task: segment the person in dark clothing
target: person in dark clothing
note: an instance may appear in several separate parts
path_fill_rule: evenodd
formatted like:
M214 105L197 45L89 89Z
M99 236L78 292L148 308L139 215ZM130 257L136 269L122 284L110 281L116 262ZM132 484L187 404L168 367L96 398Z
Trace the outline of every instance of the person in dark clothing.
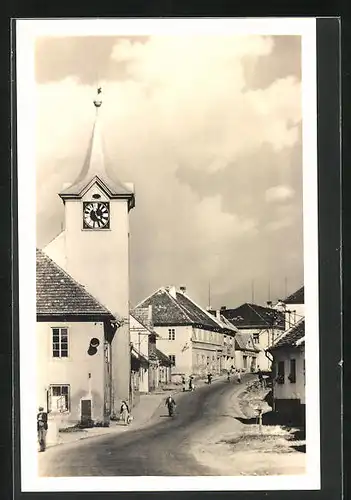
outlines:
M175 401L171 395L169 395L169 396L166 400L165 405L167 406L169 414L169 416L173 416L175 405L176 407L176 403Z
M189 390L192 391L194 390L194 386L193 377L192 374L189 378Z
M208 381L209 386L212 382L212 375L210 372L207 376L208 380Z
M48 417L46 412L44 412L44 408L40 406L39 408L39 412L37 415L37 428L38 440L40 448L40 452L41 452L45 451L46 447L46 438L48 427Z
M262 372L260 368L258 368L258 379L261 386L262 388L263 386L263 376Z

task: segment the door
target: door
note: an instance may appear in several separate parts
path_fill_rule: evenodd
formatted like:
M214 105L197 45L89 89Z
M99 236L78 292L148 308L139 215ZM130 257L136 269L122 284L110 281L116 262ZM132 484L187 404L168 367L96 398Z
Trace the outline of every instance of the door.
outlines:
M92 403L90 399L84 399L86 400L81 400L81 421L83 422L87 422L91 421L92 417Z

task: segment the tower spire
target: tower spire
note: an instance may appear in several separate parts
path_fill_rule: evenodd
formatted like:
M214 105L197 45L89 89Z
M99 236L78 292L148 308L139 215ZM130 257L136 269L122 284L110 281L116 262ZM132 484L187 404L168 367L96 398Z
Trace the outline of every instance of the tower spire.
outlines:
M84 163L78 176L71 186L60 193L60 196L63 200L71 198L81 198L85 190L91 183L94 180L100 184L110 198L120 198L127 199L129 209L133 208L135 203L134 194L134 188L132 184L122 183L115 175L114 169L109 169L106 160L104 153L103 143L99 112L102 105L102 86L97 86L96 96L93 101L94 106L96 110L95 119L92 133Z
M101 107L102 103L102 88L103 87L99 86L97 88L97 93L96 97L93 102L94 102L94 106L95 106L97 110Z

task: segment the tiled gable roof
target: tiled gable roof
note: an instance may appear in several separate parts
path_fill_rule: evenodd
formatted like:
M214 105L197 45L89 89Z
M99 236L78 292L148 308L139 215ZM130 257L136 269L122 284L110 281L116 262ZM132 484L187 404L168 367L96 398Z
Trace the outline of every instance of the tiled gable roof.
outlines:
M111 312L101 304L80 284L61 268L41 250L37 249L36 254L36 293L37 317L44 316L62 317L69 316L84 317L91 316L103 319L114 318Z
M253 341L252 334L244 332L241 332L236 334L235 339L236 345L236 349L241 350L249 350L258 352L260 349L256 347ZM251 345L248 345L250 340L251 340Z
M300 289L295 292L284 299L283 302L287 304L304 304L304 287L303 285Z
M257 328L272 328L272 324L276 329L284 329L285 321L283 313L271 308L253 304L246 303L234 309L228 309L222 310L222 315L235 325L238 329Z
M234 325L234 324L230 322L226 317L221 314L220 313L220 318L217 317L217 312L214 310L210 310L208 311L213 317L214 315L215 320L219 321L222 327L225 331L226 333L230 335L230 334L235 335L238 330Z
M146 307L140 307L132 310L130 314L143 326L147 329L151 331L152 331L152 326L153 328L152 322L149 317L149 309Z
M218 330L222 327L207 313L184 294L177 291L174 298L166 288L161 288L138 305L135 309L145 308L152 304L153 318L153 322L154 326L181 325L197 325L206 329Z
M286 347L296 347L297 343L301 344L305 336L305 319L303 318L289 329L285 334L278 338L276 342L270 349L271 350L279 349Z
M172 364L172 363L168 356L158 349L156 347L155 352L155 353L161 365L166 366L171 366Z

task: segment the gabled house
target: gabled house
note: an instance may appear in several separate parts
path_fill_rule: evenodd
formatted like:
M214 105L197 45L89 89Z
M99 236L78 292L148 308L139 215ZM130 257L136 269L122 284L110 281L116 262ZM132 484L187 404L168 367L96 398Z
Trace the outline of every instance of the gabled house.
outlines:
M167 384L170 380L171 360L156 347L156 341L158 336L154 329L152 321L152 307L140 308L130 312L130 330L132 349L132 353L134 357L139 359L140 363L132 359L132 371L133 385L132 385L134 400L141 393L147 393L155 390L162 384Z
M223 348L223 328L210 313L194 302L186 293L186 288L181 286L178 291L175 286L162 287L136 306L135 310L152 306L153 326L158 335L157 344L162 351L168 356L172 363L172 379L180 378L184 373L187 377L191 374L199 375L209 373L220 373L220 360Z
M251 333L255 346L258 350L257 360L255 357L254 364L262 370L270 370L271 363L269 359L266 355L266 351L274 342L275 338L281 334L285 329L285 323L284 314L280 311L270 307L261 306L256 304L245 303L238 307L233 309L222 308L221 314L237 328L242 333Z
M261 351L261 349L255 344L254 339L252 333L248 332L238 332L235 337L235 360L234 367L244 372L255 372L258 368L258 357Z
M223 335L223 349L221 354L220 363L220 371L226 371L230 370L232 366L235 366L235 359L236 355L235 350L235 338L239 331L226 317L221 314L221 310L209 310L221 327Z
M36 250L36 294L37 316L36 333L37 357L36 361L37 371L37 403L45 408L52 417L56 416L62 426L81 421L85 422L99 420L108 424L112 408L111 343L115 335L118 324L113 314L97 300L80 284L61 268L42 251Z
M283 334L269 350L270 353L273 357L272 378L273 376L273 392L274 410L281 414L288 423L295 424L303 423L305 418L305 319L301 318Z
M304 293L304 285L302 287L292 294L287 297L283 300L278 301L275 307L284 314L285 318L285 329L287 330L305 316Z

